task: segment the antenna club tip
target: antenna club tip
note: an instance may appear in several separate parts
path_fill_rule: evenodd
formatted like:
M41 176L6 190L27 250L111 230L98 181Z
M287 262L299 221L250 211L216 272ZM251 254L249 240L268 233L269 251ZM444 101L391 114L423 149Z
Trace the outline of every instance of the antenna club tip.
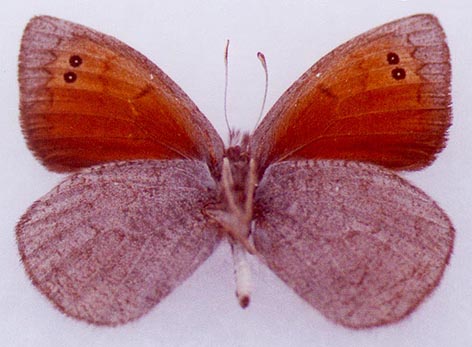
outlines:
M257 55L257 57L260 61L263 67L267 74L267 65L265 56L262 52L258 52Z
M257 57L262 64L262 67L263 65L264 69L267 69L267 62L265 58L265 55L263 53L259 52L257 52Z
M224 51L224 57L225 63L227 66L228 54L230 42L229 38L228 40L227 38Z

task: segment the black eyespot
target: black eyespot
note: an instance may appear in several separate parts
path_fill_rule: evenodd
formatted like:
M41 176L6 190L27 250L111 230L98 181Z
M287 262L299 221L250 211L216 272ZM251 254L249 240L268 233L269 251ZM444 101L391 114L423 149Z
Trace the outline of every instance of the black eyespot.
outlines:
M73 72L68 72L64 74L64 79L66 83L72 83L76 81L77 77L77 75Z
M69 60L70 66L75 67L79 67L82 63L82 59L81 57L77 55L72 55Z
M399 63L400 62L400 58L399 57L396 53L391 52L387 54L387 61L390 65L394 65Z
M392 77L397 80L400 80L405 79L406 75L406 71L402 68L396 68L392 70Z

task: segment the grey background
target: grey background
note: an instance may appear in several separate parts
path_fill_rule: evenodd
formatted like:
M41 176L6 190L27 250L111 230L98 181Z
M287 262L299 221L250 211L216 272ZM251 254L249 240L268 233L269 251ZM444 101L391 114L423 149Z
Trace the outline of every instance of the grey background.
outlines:
M4 1L0 15L0 155L2 166L0 172L0 218L2 222L0 235L0 345L5 346L381 346L472 346L472 239L471 222L472 182L470 175L472 164L472 95L471 91L472 35L472 3L465 1L283 1L265 0L256 2L228 0L198 1L59 1ZM234 296L233 270L229 247L225 244L185 283L142 319L127 325L115 328L94 327L63 316L29 283L19 259L14 237L14 224L31 203L54 187L63 176L48 172L36 161L26 147L18 123L17 59L21 34L28 19L35 14L49 14L77 22L114 36L145 54L183 88L215 126L226 142L227 136L223 115L223 91L224 85L223 50L226 38L231 40L228 109L232 126L252 130L258 116L264 86L264 77L255 53L260 50L267 56L270 78L268 106L272 105L286 88L319 58L350 38L387 21L421 12L433 13L438 16L447 34L452 56L454 119L447 147L430 169L405 176L437 200L450 216L457 230L455 251L442 283L430 298L412 315L398 324L365 331L353 331L332 324L300 299L257 260L252 262L254 292L251 306L246 310L240 309Z

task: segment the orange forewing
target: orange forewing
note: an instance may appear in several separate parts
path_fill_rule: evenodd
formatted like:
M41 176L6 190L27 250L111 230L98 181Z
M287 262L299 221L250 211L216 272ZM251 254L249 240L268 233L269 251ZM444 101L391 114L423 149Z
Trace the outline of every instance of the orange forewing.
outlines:
M158 68L136 51L115 39L75 24L50 17L42 16L33 18L29 23L22 39L19 71L21 107L21 124L30 148L47 168L57 171L69 171L103 162L144 158L151 159L192 158L206 161L215 175L219 173L218 166L223 153L223 144L215 130L194 104L176 84Z
M290 159L313 158L342 159L370 162L393 169L418 169L428 165L435 159L435 155L443 148L446 138L446 132L451 120L450 73L449 53L444 34L436 18L430 15L418 15L395 21L372 30L346 43L325 56L288 89L273 107L255 132L251 144L252 157L258 158L261 174L270 163Z

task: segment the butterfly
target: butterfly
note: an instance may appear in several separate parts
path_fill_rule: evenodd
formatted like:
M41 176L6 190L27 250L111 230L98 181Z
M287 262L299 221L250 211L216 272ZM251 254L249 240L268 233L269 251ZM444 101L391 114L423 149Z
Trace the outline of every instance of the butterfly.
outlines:
M397 174L400 170L419 170L431 164L445 145L447 130L451 122L451 65L445 35L436 17L424 13L400 19L371 30L343 44L317 62L282 95L255 130L227 148L216 131L187 95L160 69L136 51L116 39L80 25L48 16L33 17L27 25L22 38L19 61L20 122L28 147L48 170L72 173L28 209L15 227L19 251L29 279L64 314L97 325L119 325L142 317L205 262L223 238L230 242L235 262L238 300L243 308L250 302L246 254L253 254L308 303L333 322L352 328L367 328L397 322L413 311L438 285L451 256L455 232L449 217L430 197Z

